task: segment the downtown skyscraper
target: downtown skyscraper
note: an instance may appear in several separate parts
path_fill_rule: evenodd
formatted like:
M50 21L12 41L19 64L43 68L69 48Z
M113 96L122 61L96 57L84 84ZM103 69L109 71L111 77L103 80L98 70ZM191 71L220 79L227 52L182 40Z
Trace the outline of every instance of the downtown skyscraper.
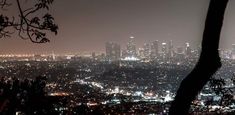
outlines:
M120 59L121 55L121 48L119 44L112 42L106 42L105 49L106 47L106 59L111 61L115 61Z
M137 56L136 47L136 46L134 42L134 37L132 36L131 35L130 40L127 44L126 57L136 57Z

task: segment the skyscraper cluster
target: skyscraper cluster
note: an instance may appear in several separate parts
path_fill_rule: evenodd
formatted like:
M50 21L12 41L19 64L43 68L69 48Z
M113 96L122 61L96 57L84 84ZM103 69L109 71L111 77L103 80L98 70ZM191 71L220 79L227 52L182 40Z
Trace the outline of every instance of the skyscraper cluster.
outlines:
M175 48L172 40L170 40L167 42L159 43L158 39L150 43L144 43L143 47L137 49L134 41L134 37L130 37L128 42L127 43L125 48L123 49L121 49L120 45L117 43L111 42L107 42L106 45L106 56L107 60L115 61L118 60L127 58L149 59L159 59L168 60L174 57L183 58L191 58L192 56L193 51L191 48L189 43L185 43L185 46L176 47Z

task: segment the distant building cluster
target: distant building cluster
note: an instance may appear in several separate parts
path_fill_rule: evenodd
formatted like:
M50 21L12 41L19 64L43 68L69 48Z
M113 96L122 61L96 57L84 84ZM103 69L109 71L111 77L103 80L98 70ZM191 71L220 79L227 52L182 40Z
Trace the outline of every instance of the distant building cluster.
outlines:
M166 43L165 42L161 43L160 44L158 40L156 40L151 43L144 43L143 47L141 48L137 48L135 42L134 43L134 38L135 37L131 36L128 43L126 44L126 48L122 49L118 43L110 42L106 42L106 47L105 45L106 53L106 60L113 61L129 59L150 59L152 60L157 59L168 60L174 57L179 58L190 58L197 57L198 55L198 50L192 50L192 49L189 43L185 43L185 45L183 46L175 47L172 40L171 40Z
M184 60L184 59L189 60L198 59L200 54L200 47L196 48L192 48L192 46L187 42L183 44L185 45L178 46L174 45L173 41L171 40L170 40L166 42L161 42L157 40L153 41L150 43L144 43L142 47L137 47L137 46L134 40L135 38L131 36L125 46L126 47L120 47L122 46L118 43L114 42L106 42L104 48L105 46L105 52L98 51L92 52L78 53L60 54L56 54L53 52L49 54L6 54L0 55L0 61L5 61L3 60L12 61L51 61L72 60L76 60L80 58L81 57L87 57L92 58L97 60L113 62L111 61L140 61L138 60L145 61L149 61L170 62L178 62ZM232 44L232 48L230 49L219 49L219 52L222 59L235 59L235 44Z

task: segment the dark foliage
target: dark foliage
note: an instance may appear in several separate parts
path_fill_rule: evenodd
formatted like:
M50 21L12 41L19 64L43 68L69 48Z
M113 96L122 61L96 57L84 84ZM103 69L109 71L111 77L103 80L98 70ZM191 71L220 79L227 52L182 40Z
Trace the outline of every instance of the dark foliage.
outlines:
M220 78L212 78L209 82L210 88L212 88L213 92L215 92L216 95L221 97L219 104L221 106L226 106L231 105L234 100L233 99L233 88L231 88L225 87L226 83L226 81L224 79ZM233 82L234 77L231 79Z
M50 6L53 2L55 0L36 0L31 2L35 2L34 6L33 6L29 8L23 8L22 5L25 1L24 2L20 0L16 0L17 5L19 13L18 16L14 16L12 17L8 15L0 15L0 38L6 37L10 37L10 35L16 31L21 38L24 39L29 39L34 43L43 43L51 41L47 38L46 34L47 32L51 32L55 34L56 35L57 34L58 26L55 24L54 19L51 14L48 13ZM8 0L0 0L0 10L4 11L4 10L8 9L11 4L12 1ZM39 12L44 12L47 11L45 14L40 17L35 15Z
M20 80L15 78L11 79L4 77L0 78L1 79L0 84L0 114L3 115L12 115L19 111L19 112L23 113L27 115L33 115L31 114L40 115L53 114L57 113L54 111L53 106L54 102L51 101L50 97L46 96L46 94L44 91L45 86L46 82L45 81L45 77L38 76L35 80L31 80L25 79L24 81L20 81Z

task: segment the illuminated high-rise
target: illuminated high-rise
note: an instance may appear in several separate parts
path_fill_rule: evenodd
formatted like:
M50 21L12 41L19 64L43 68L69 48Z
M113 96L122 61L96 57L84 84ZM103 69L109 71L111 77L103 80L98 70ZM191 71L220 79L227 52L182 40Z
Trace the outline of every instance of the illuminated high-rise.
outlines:
M162 43L162 49L161 47L162 53L162 58L166 58L167 54L167 44L166 43Z
M162 53L166 54L167 52L167 44L166 43L162 43Z
M137 53L136 52L136 46L134 42L134 37L132 36L131 35L130 40L127 44L127 48L126 52L127 50L126 54L127 52L127 57L136 57Z
M169 58L173 57L174 53L174 50L173 47L174 49L173 44L172 40L170 40L168 46L168 54Z
M151 45L149 43L145 43L143 48L144 50L144 54L145 58L150 58L151 49Z
M235 44L232 44L232 52L231 53L232 59L235 59Z
M155 58L159 55L159 51L158 44L159 44L158 40L154 40L156 41L152 42L151 47L151 58Z
M111 61L119 60L120 58L121 50L120 52L121 48L120 50L120 45L116 43L112 42L107 42L106 45L106 58Z
M186 43L185 54L186 59L187 58L191 57L192 53L191 55L192 51L190 47L190 44L188 43Z
M139 48L138 51L138 57L143 58L145 58L144 52L144 48Z

